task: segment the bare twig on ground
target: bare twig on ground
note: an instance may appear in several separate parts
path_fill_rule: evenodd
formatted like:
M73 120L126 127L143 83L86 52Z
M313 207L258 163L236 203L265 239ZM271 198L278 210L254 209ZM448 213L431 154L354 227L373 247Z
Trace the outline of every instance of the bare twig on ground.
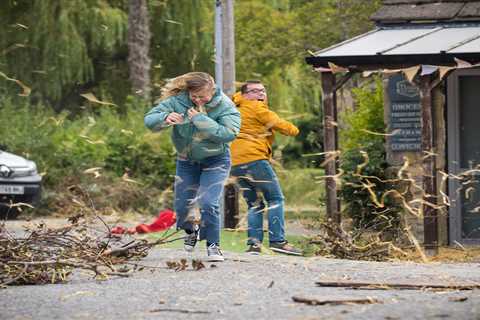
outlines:
M168 308L161 308L157 309L154 309L149 312L155 313L153 312L174 312L178 313L195 314L206 314L210 313L209 311L195 310L180 309Z
M358 304L366 304L383 303L383 302L377 299L369 297L362 299L352 299L330 300L323 300L312 298L293 296L292 298L294 302L302 303L310 305L335 305Z
M390 257L391 251L401 252L401 249L397 248L390 242L382 241L379 236L371 237L370 241L366 243L361 243L358 235L354 236L350 233L344 230L341 225L334 223L321 223L322 232L310 240L311 244L319 245L319 249L315 254L345 259L360 260L370 260L379 261L386 260Z
M132 260L138 260L148 255L150 249L155 246L176 240L171 238L176 232L167 235L153 242L141 239L125 238L111 235L109 226L101 219L100 220L106 230L96 230L90 226L83 215L78 215L69 219L71 224L57 228L49 228L43 223L31 229L27 228L24 236L20 237L8 232L4 225L0 225L0 286L12 285L58 283L65 282L74 269L79 269L91 271L95 277L118 276L126 277L130 275L130 269L125 265Z
M419 284L397 283L385 283L363 282L341 281L320 281L315 283L322 287L339 287L355 289L385 290L391 290L395 289L402 290L471 290L480 288L480 284L451 284L447 285L441 284Z

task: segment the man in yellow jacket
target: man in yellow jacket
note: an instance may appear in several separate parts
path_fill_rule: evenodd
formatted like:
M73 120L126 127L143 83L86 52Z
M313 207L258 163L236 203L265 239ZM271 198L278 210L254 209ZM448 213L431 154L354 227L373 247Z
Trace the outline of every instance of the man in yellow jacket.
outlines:
M301 251L289 244L285 239L284 197L277 177L270 163L272 156L272 145L276 132L289 136L296 136L299 132L298 128L291 123L281 118L274 112L269 109L266 103L267 95L264 85L260 81L252 80L246 82L241 88L241 92L236 93L232 99L240 112L242 121L240 133L231 145L231 152L232 164L231 175L236 176L248 206L248 252L255 254L260 254L263 240L263 212L268 211L269 248L273 251L295 255L302 255ZM266 208L264 199L267 204Z

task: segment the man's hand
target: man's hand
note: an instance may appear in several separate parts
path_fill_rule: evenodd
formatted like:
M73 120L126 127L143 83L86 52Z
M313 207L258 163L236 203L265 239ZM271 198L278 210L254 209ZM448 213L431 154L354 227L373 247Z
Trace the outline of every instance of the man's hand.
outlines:
M169 114L165 120L166 123L170 125L172 125L179 124L183 122L183 115L180 114L175 112L173 112Z

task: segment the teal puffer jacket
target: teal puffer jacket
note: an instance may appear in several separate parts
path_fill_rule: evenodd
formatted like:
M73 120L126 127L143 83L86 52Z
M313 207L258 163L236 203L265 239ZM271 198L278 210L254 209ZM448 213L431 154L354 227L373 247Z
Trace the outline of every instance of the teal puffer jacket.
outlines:
M146 127L153 131L159 131L170 126L164 121L170 112L174 112L182 114L184 118L184 123L173 125L172 140L179 156L194 160L201 160L205 158L222 154L227 151L229 147L228 143L234 140L239 132L241 124L241 120L239 112L231 100L217 87L215 93L210 102L205 105L205 113L197 114L189 121L187 113L189 109L194 107L194 103L190 100L188 92L182 92L178 95L170 97L162 101L152 109L146 113L144 120Z

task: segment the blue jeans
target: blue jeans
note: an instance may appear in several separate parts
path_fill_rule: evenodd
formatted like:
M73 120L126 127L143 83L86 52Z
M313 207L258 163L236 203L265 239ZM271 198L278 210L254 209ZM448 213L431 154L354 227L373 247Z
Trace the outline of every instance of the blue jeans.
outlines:
M249 163L233 166L231 172L232 175L238 177L238 183L243 191L243 195L248 205L248 239L247 244L261 243L263 240L263 212L268 211L268 217L269 242L281 242L285 240L284 197L277 177L269 161L265 160L257 160ZM261 193L268 206L266 207L260 193Z
M177 229L183 229L190 233L193 229L192 221L189 218L189 213L196 205L199 208L201 217L200 230L200 240L207 240L207 246L214 243L219 245L220 239L220 198L223 193L224 184L229 175L230 167L230 152L221 155L209 157L205 159L198 161L177 158L176 166L175 189L175 198L174 205L177 218Z

